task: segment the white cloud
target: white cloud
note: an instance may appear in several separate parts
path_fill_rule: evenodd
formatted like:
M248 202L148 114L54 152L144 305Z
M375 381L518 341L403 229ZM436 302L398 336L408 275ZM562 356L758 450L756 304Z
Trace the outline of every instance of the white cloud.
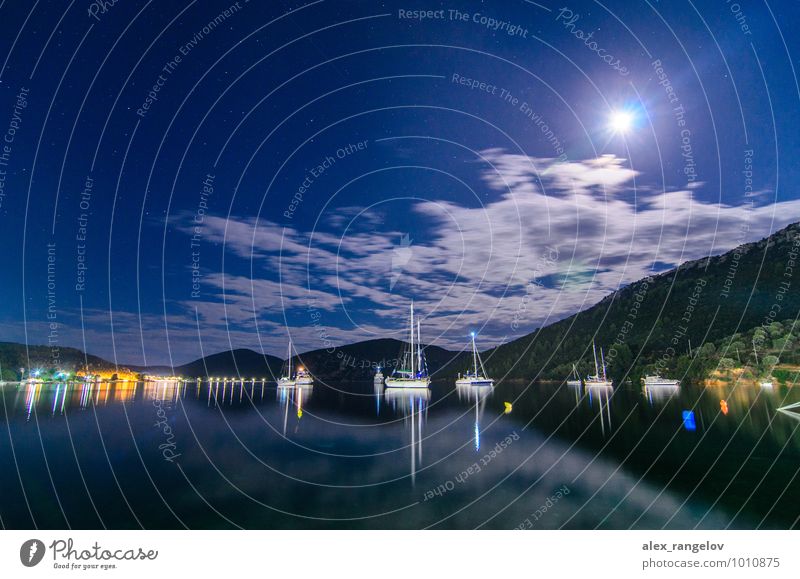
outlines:
M352 326L332 328L328 335L355 340L390 334L389 328L400 330L410 298L425 317L424 338L448 347L460 347L467 328L482 328L483 346L524 333L585 308L624 285L672 265L728 250L739 244L763 237L795 220L800 213L800 200L759 206L732 206L701 200L698 189L658 192L649 187L634 189L634 180L641 177L622 159L611 156L579 161L532 158L495 149L482 151L487 162L481 176L495 196L483 206L466 206L450 201L433 200L415 203L412 210L427 227L424 239L417 235L403 255L401 280L391 289L392 264L404 232L372 227L363 232L347 226L350 219L328 222L328 230L307 232L263 220L207 218L203 236L225 245L231 254L254 261L257 280L226 276L223 296L221 274L205 277L217 291L215 301L226 300L229 321L239 324L265 316L282 317L282 308L303 308L311 295L324 312L345 311L355 321ZM312 331L293 327L292 332L311 337L307 347L320 347ZM348 207L342 215L358 214L357 208ZM370 223L380 223L380 215L371 215ZM273 279L261 279L270 271Z

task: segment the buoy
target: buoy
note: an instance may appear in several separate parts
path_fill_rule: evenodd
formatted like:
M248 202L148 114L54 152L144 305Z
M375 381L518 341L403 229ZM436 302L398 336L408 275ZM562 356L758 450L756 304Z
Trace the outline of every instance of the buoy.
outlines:
M728 414L728 405L726 400L722 399L721 401L720 399L720 407L723 414L726 415Z
M512 411L512 404L508 402L504 402L505 409L504 413L507 414L511 413Z

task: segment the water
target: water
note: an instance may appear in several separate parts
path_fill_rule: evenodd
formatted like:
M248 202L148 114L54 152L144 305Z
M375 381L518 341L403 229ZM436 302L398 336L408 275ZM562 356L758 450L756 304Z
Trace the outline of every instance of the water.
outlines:
M746 386L659 388L649 392L630 386L593 392L558 384L502 383L487 389L456 389L452 383L435 382L428 391L393 392L369 383L315 384L312 388L281 390L272 385L249 382L242 384L127 383L91 385L0 385L3 410L0 414L0 521L5 528L539 528L790 528L799 526L800 419L776 409L800 400L800 390Z

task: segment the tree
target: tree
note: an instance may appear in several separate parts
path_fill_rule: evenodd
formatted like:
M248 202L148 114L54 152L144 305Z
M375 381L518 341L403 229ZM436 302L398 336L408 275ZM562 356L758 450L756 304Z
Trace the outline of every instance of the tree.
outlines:
M768 326L767 330L770 336L774 338L781 336L784 332L783 325L779 322L773 322Z
M746 351L747 346L743 341L739 340L735 340L730 343L728 347L728 352L733 353Z
M609 363L608 374L616 383L620 383L629 373L633 360L633 355L627 343L613 346L609 353L610 358Z
M782 351L792 348L792 342L790 338L784 336L776 339L772 341L772 345L773 349L780 350Z
M714 344L710 342L707 342L701 347L700 352L700 356L707 358L712 357L716 352L716 348Z

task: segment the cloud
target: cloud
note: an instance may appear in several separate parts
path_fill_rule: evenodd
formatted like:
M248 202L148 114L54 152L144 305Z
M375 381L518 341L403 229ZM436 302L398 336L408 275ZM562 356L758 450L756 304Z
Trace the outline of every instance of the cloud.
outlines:
M348 219L329 221L322 230L306 231L252 218L206 218L204 238L222 244L230 254L253 261L257 279L212 273L205 277L214 291L210 303L197 305L202 317L219 325L227 321L238 327L270 319L277 324L286 311L299 310L313 300L330 335L343 341L400 334L409 300L414 299L422 316L424 339L448 347L461 347L467 329L480 329L484 347L551 323L588 307L620 287L683 262L726 251L742 243L760 238L791 222L800 212L800 201L734 206L702 200L700 190L657 191L652 185L636 186L645 177L628 167L625 160L609 155L582 161L533 158L489 148L481 153L485 160L479 175L492 194L484 205L464 205L454 201L432 200L416 202L411 208L426 235L414 235L413 243L401 244L408 232L373 226L384 218L374 212L361 231ZM297 341L299 349L322 347L303 316L289 331L311 341ZM348 207L341 215L357 215L358 208ZM220 317L219 304L224 302L227 316Z
M545 192L578 192L600 191L606 194L617 193L639 173L624 166L625 160L611 155L603 155L597 158L584 161L561 161L557 159L530 157L522 154L508 153L500 149L495 148L482 151L482 156L494 169L483 173L483 180L496 191L513 191L517 193L533 192L546 183Z

